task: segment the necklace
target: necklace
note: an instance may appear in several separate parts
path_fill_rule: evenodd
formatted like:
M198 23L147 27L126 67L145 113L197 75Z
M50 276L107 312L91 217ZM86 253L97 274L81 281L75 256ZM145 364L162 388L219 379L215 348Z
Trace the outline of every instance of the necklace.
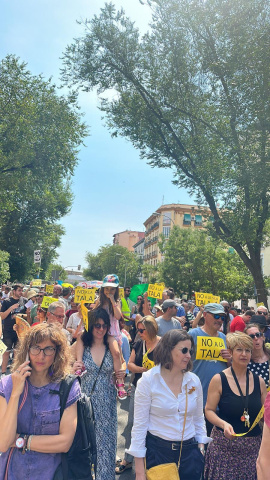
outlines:
M231 371L242 400L244 405L244 410L242 415L239 419L243 422L245 422L245 427L250 427L250 424L248 411L249 391L249 372L247 369L246 376L246 394L245 399L237 378L235 373L233 369L233 367L231 367Z

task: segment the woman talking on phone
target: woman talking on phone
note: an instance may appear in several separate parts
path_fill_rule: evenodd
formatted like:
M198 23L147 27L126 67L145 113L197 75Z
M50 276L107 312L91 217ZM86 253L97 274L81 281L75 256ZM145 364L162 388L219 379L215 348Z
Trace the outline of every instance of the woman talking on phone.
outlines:
M12 369L12 374L5 377L0 381L0 423L1 427L0 444L0 451L4 453L0 457L0 480L18 480L22 478L26 479L53 480L55 472L61 461L61 453L68 451L72 443L75 434L77 422L77 408L76 403L81 396L79 382L75 381L71 389L63 415L60 422L60 396L52 393L59 390L61 381L69 372L69 349L65 336L57 326L49 325L44 323L30 328L19 344Z

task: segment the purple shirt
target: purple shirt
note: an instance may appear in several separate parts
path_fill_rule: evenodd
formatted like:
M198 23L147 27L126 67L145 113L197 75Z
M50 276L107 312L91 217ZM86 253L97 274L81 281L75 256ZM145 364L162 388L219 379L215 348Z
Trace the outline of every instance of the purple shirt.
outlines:
M18 416L17 429L17 433L23 434L44 435L58 435L60 422L60 399L59 395L50 393L50 390L59 390L61 383L50 383L42 387L34 387L27 379L28 387L28 392L26 400ZM31 480L35 479L42 480L52 480L56 469L61 462L61 453L52 453L50 454L31 451L22 455L21 451L14 447L8 471L8 480ZM4 397L8 403L12 390L12 379L10 374L0 381L0 395ZM79 383L77 380L72 387L67 401L66 408L79 400L81 393ZM0 456L0 480L4 480L6 464L10 449ZM23 394L21 394L19 402L19 406L21 405Z

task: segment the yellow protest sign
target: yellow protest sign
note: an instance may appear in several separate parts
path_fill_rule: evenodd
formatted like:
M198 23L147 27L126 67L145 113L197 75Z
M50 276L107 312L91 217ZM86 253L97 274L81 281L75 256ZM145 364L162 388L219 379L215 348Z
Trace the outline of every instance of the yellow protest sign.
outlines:
M198 306L202 304L205 305L209 303L220 303L220 296L215 296L209 293L201 292L195 292L195 302Z
M53 292L54 285L47 285L46 283L45 288L46 293L50 294L54 293Z
M162 299L162 295L164 288L163 284L149 284L148 289L148 296L152 298Z
M7 347L0 338L0 355L3 355L7 349Z
M226 349L224 339L217 337L201 336L197 336L197 343L196 360L220 361L227 362L227 360L222 358L221 354L221 350Z
M264 306L264 303L262 301L261 303L257 303L257 307Z
M43 308L48 308L51 303L58 301L58 299L47 296L44 296L43 299L41 306Z
M119 289L119 297L120 299L124 298L124 289L125 288L121 287Z
M88 289L77 287L76 289L75 287L74 303L82 303L80 302L89 303L94 303L95 301L95 295L96 289Z
M32 286L41 286L42 284L42 280L40 279L35 279L33 280L32 281Z
M85 327L85 330L88 331L88 311L83 302L81 304L81 309L83 322Z

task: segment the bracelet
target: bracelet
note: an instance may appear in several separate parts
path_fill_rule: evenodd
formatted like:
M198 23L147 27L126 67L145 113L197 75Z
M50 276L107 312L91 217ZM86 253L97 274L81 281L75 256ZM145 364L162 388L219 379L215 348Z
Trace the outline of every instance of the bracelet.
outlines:
M29 437L29 435L25 435L24 438L24 445L22 449L22 454L26 454L25 453L27 449L27 445Z
M204 447L199 447L200 452L204 455L205 451Z
M25 450L30 451L31 449L31 443L33 435L30 435L28 439L27 445L27 449Z

